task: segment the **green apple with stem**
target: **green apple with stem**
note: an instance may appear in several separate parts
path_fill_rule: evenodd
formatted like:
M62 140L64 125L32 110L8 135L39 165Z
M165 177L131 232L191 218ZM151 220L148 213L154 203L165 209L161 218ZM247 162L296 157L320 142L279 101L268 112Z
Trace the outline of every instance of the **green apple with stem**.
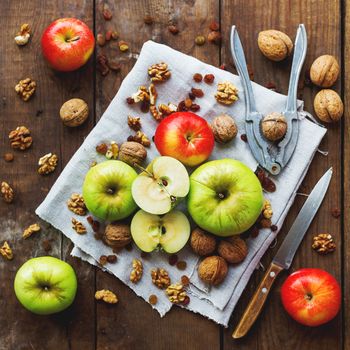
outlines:
M148 165L146 169L140 168L143 170L134 181L132 185L132 195L136 203L140 208L149 213L159 215L167 213L176 205L177 201L184 197L188 194L190 185L189 176L186 169L182 163L176 159L168 156L162 156L156 158Z
M131 193L131 186L137 175L136 171L129 165L119 160L108 160L93 166L88 172L85 178L83 186L83 196L86 206L91 213L102 220L109 221L116 221L127 217L133 213L137 207Z
M16 297L24 307L35 314L46 315L59 312L70 306L74 300L77 288L77 279L74 270L68 263L56 258L47 256L30 259L24 263L17 272L15 277L14 286Z
M187 242L190 236L190 224L185 214L178 210L174 210L162 216L151 214L140 209L134 216L131 222L131 228L130 228L132 237L137 246L144 252L151 252L157 249L161 249L168 253L175 253L181 250Z
M190 191L188 197L188 209L191 216L198 226L205 230L218 236L229 236L239 234L247 230L254 224L261 212L263 204L263 194L261 185L254 172L241 162L233 159L222 159L208 162L197 168L190 176Z

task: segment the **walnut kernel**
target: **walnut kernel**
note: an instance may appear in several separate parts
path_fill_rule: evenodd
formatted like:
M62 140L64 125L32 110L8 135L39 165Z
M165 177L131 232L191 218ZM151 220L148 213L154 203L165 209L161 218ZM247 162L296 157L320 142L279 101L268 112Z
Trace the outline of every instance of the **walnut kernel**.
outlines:
M148 68L148 74L150 77L152 82L163 82L167 80L171 77L171 73L169 69L167 64L163 62L156 64L154 64Z
M10 203L13 201L14 197L14 191L13 189L7 182L3 181L2 183L1 181L0 192L3 199L6 203Z
M133 259L132 266L133 269L132 270L130 274L130 281L133 283L138 283L142 277L143 271L143 266L141 261L137 259Z
M20 80L16 86L15 85L15 90L17 94L21 97L23 101L28 101L34 93L36 89L36 82L30 78L25 78L27 79Z
M266 219L271 219L273 215L273 212L271 204L269 200L265 199L264 202L262 212L263 217Z
M287 122L285 118L282 114L275 112L274 112L267 115L263 118L261 122L261 126L262 132L265 138L271 141L275 141L279 140L284 137L287 131Z
M223 282L226 276L228 271L228 267L226 261L222 257L218 256L209 256L200 263L198 267L198 274L201 279L205 282L212 285L218 285Z
M274 30L266 30L260 32L258 36L258 44L259 48L263 55L271 60L276 61L280 61L284 59L291 54L293 48L293 44L289 36L284 33L280 31Z
M89 111L87 103L83 100L78 98L74 98L65 102L61 107L60 112L60 116L63 124L69 127L75 127L79 126L85 122L88 117Z
M26 228L23 232L22 238L23 237L25 239L29 238L31 235L35 233L40 231L41 229L40 225L36 223L35 223Z
M147 152L144 146L141 144L137 142L131 141L127 141L122 144L120 148L119 157L120 160L132 166L136 164L140 164L145 160L147 156Z
M315 97L314 102L314 109L316 114L323 122L330 123L334 122L339 121L343 114L343 103L339 95L335 91L328 89L324 89L319 91Z
M81 194L75 193L73 193L67 202L68 209L72 211L74 213L81 216L85 216L87 212L87 209L83 198Z
M57 165L58 161L57 155L56 154L48 153L40 158L38 162L39 167L38 169L38 173L42 175L47 175L54 171Z
M139 131L141 128L141 124L140 117L138 117L128 116L128 126L135 131Z
M9 133L9 137L11 146L13 149L17 149L22 151L28 149L32 144L32 138L30 134L30 130L26 127L24 126L20 126L13 130Z
M340 72L340 68L336 58L331 55L322 55L315 60L311 66L310 71L310 78L313 83L318 86L326 88L331 87L335 83L338 78Z
M130 135L127 140L128 141L132 141L137 142L146 147L149 147L150 145L150 141L148 137L142 132L141 131L137 131L135 135Z
M172 284L166 288L166 293L170 302L177 304L183 303L185 301L187 294L185 290L183 285L180 283L176 283L178 284Z
M332 235L327 233L321 233L314 237L313 236L313 241L312 248L318 252L320 254L327 254L334 251L336 248Z
M218 83L217 89L217 93L215 95L217 102L227 105L231 105L232 104L238 100L238 90L232 83L225 81L227 82L224 82Z
M154 284L160 289L164 289L168 287L170 285L171 281L167 271L165 269L161 268L151 269L151 276L153 284Z
M111 223L106 226L103 238L104 242L108 245L113 248L122 248L129 244L131 241L131 236L130 229L129 225L118 223Z
M110 145L107 150L105 154L105 157L108 159L112 159L116 160L118 158L119 152L119 147L117 143L115 141L111 141Z
M28 43L30 36L30 29L29 24L25 24L27 23L21 25L20 31L19 31L14 39L17 45L22 46L26 45Z
M225 240L223 240L219 243L218 248L218 254L223 258L229 263L234 264L242 262L244 260L248 253L248 249L246 244L244 240L238 237L233 236Z
M222 114L216 117L215 117L213 121L210 125L214 135L216 141L220 143L226 143L230 141L234 138L236 137L238 130L235 122L232 117L226 114Z
M105 302L110 304L114 304L118 302L118 298L117 298L116 294L108 290L103 289L103 290L96 291L95 295L95 299L97 300L101 300Z
M4 258L8 260L12 260L13 258L13 254L12 250L7 241L6 240L0 248L0 253Z
M205 256L211 254L215 251L216 246L216 242L215 238L201 229L200 228L196 228L192 231L190 239L190 244L193 251L197 254L201 256Z
M81 222L74 218L71 219L72 224L72 228L79 234L85 234L87 232L86 228Z

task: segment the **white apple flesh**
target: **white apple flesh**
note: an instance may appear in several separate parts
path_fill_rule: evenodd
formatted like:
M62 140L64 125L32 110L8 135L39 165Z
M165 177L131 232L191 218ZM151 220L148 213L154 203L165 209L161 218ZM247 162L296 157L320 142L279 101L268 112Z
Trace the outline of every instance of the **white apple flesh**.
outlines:
M141 250L145 252L151 252L160 247L167 253L175 253L179 251L184 247L188 240L190 235L190 224L186 216L181 211L175 210L172 211L163 216L160 216L148 213L140 209L134 216L131 223L131 234L134 241Z
M184 197L188 194L190 185L189 178L186 168L179 161L174 158L166 156L162 156L154 159L143 172L139 174L132 184L132 195L135 202L140 208L149 213L159 215L169 212L174 206L177 200Z

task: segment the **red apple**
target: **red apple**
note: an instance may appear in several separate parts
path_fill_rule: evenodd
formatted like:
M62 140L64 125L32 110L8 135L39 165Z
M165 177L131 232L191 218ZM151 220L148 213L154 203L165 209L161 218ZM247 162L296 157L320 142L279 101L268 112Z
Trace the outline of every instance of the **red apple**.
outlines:
M317 326L325 323L334 318L340 309L341 301L341 292L339 284L333 276L324 270L315 268L304 268L292 273L286 280L282 286L281 293L282 302L285 309L293 319L304 325L311 326Z
M177 159L187 166L194 166L198 165L207 159L210 155L214 146L214 138L212 130L206 120L191 112L176 112L162 120L156 130L154 140L156 146L161 155L166 156L170 156Z
M93 52L95 42L94 35L86 24L78 19L74 18L62 18L51 23L45 30L42 36L41 41L42 51L45 58L53 68L59 71L72 71L79 68L85 64Z

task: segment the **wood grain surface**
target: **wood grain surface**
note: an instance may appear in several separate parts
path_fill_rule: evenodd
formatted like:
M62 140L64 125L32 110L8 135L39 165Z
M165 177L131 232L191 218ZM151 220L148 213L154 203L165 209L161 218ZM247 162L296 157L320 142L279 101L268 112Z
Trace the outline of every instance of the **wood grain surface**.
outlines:
M61 349L184 349L297 350L350 349L350 299L350 228L349 212L350 208L350 135L346 109L350 104L350 69L348 59L350 52L350 4L339 0L248 0L176 0L170 1L152 0L107 1L113 13L112 21L105 21L101 13L104 2L99 0L26 1L1 0L0 5L0 75L2 79L0 86L0 181L7 181L15 187L16 198L13 204L0 203L0 243L7 239L14 250L15 258L10 263L0 258L0 349ZM269 82L275 83L279 92L287 93L291 59L278 63L270 62L260 53L256 43L259 31L272 28L284 31L294 40L298 23L305 23L309 43L305 71L317 56L328 53L336 56L342 65L342 77L334 88L344 97L345 113L342 123L327 127L328 132L320 148L329 151L328 157L318 152L300 189L300 193L309 193L319 178L332 165L334 169L334 175L325 200L298 251L290 271L281 273L272 290L261 315L247 336L238 340L232 340L232 333L265 271L256 270L233 313L228 330L200 316L175 307L162 320L151 307L115 278L70 256L71 242L47 224L41 221L42 232L25 241L21 238L23 229L30 224L39 221L33 212L44 198L57 177L107 107L123 80L135 63L143 43L150 39L166 44L216 66L225 63L228 70L234 72L228 42L230 26L236 24L256 82L264 85ZM29 258L48 254L62 258L72 264L78 275L79 285L77 297L72 307L59 315L44 317L32 315L21 307L15 298L12 286L16 270ZM289 273L301 267L319 267L331 272L343 285L343 310L335 319L325 326L310 329L296 324L283 310L279 296L280 287ZM111 29L117 30L121 39L128 42L130 49L127 53L120 53L115 41L102 48L98 47L86 66L74 73L59 74L49 68L40 54L40 36L46 26L56 18L71 16L84 20L96 34ZM61 124L58 113L62 103L71 97L81 97L88 102L90 109L89 122L76 129L69 129ZM7 136L10 131L20 125L25 125L31 130L34 142L32 148L24 152L15 151L15 162L7 163L1 158L4 153L11 151ZM335 238L337 249L332 255L320 256L310 248L313 234L330 231ZM261 263L267 267L306 198L298 195L279 236L276 247L269 249ZM37 81L38 87L34 97L28 102L23 102L14 92L15 83L27 76ZM220 22L223 38L221 45L206 44L200 47L193 43L197 35L207 35L212 20ZM40 156L53 151L59 156L59 165L54 173L46 177L37 174L37 162ZM110 72L105 78L96 70L96 56L101 52L121 63L121 73ZM105 287L117 292L120 302L114 306L94 302L94 291ZM20 48L15 44L13 38L22 23L29 23L33 29L33 37L27 46ZM312 112L312 102L318 88L306 86L300 92L300 96L305 102L305 109ZM179 26L179 34L173 35L167 29L169 22ZM330 214L333 208L341 208L342 216L337 219ZM145 25L143 19L147 13L156 21L151 25ZM45 252L42 243L50 240L51 251Z

